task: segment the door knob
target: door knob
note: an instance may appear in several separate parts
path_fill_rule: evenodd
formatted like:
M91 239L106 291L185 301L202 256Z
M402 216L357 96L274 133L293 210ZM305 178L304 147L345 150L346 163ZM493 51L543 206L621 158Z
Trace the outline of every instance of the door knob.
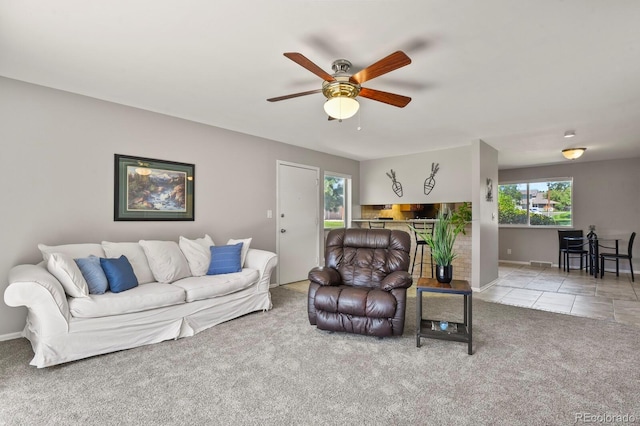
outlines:
M281 229L280 231L281 233L285 233L287 231L285 229Z

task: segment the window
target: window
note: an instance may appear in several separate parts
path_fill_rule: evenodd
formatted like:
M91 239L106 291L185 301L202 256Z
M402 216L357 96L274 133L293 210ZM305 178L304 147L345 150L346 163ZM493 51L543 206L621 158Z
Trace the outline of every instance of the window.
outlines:
M326 172L324 178L324 228L339 228L346 227L347 219L347 207L349 204L349 193L350 177L333 173Z
M516 225L536 227L550 226L557 227L572 227L572 178L559 178L552 180L544 180L528 182L510 183L503 183L499 185L498 197L499 209L499 225Z

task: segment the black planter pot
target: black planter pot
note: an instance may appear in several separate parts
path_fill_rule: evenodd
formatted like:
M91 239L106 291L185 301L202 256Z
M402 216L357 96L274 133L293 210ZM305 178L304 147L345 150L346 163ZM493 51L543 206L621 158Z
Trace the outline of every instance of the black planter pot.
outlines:
M443 283L450 283L452 280L453 269L451 265L444 266L436 265L436 278L438 282Z

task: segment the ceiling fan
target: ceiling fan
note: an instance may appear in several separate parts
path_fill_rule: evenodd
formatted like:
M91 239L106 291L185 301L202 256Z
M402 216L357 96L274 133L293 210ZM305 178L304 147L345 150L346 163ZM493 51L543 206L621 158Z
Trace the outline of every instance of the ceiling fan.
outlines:
M324 106L325 111L329 116L329 120L336 119L340 120L352 117L359 110L359 104L355 98L359 96L402 108L412 101L410 97L362 87L362 83L405 66L411 63L411 59L403 51L397 51L354 74L350 74L351 62L345 59L337 59L332 63L333 75L329 74L300 53L294 52L283 53L285 56L324 80L320 89L286 95L267 99L269 103L322 92L327 99Z

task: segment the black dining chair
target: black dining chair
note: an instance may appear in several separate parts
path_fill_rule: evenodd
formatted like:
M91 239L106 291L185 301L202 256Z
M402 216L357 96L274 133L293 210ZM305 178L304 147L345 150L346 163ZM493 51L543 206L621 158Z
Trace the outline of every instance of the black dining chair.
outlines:
M629 261L630 270L631 272L632 282L634 282L634 275L632 261L632 255L633 245L636 234L636 232L633 232L630 237L629 241L627 254L611 253L600 253L600 268L601 280L603 277L605 272L604 267L605 261L616 261L616 276L619 276L619 261L625 259Z
M570 258L580 257L580 269L584 268L588 270L589 264L588 259L589 255L589 251L585 249L585 245L588 244L588 240L581 240L571 241L566 238L583 238L584 234L582 230L558 230L559 246L559 254L558 269L563 265L563 270L570 271Z

